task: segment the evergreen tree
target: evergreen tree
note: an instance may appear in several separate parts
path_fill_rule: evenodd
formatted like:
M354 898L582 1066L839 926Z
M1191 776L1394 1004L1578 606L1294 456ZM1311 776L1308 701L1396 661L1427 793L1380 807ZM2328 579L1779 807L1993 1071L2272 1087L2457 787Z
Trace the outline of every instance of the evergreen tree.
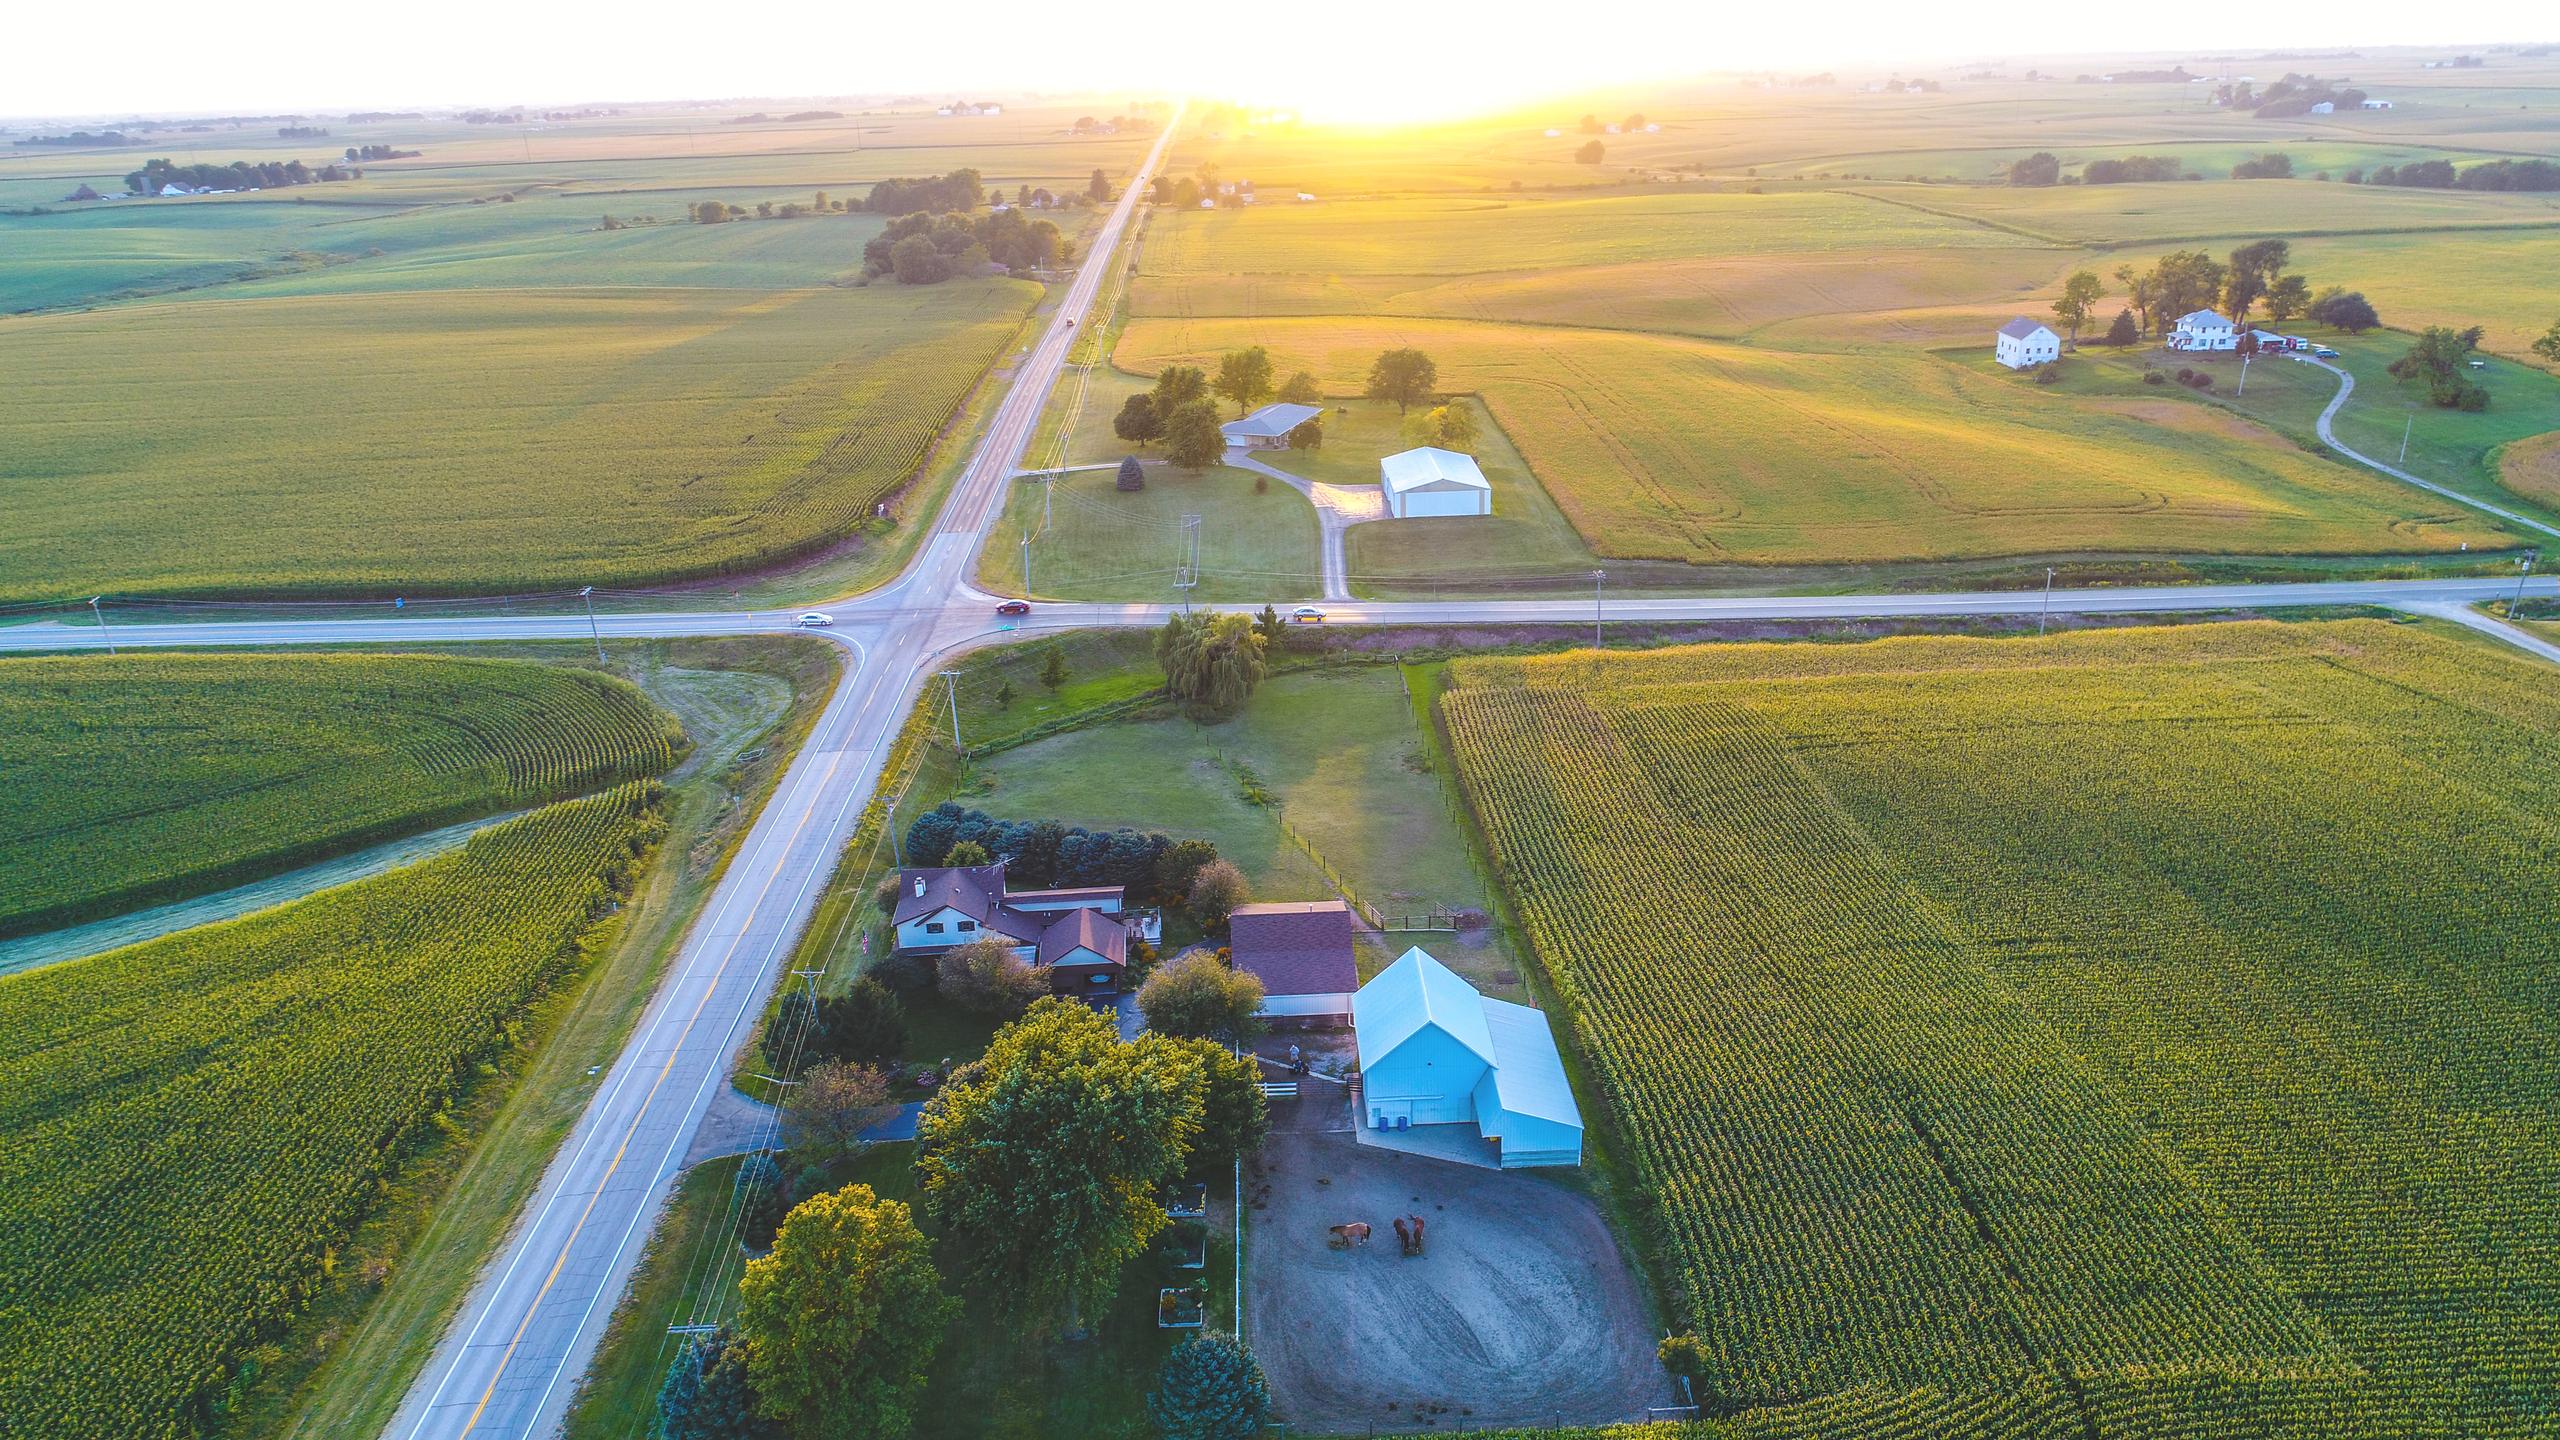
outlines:
M1115 475L1115 489L1121 492L1133 493L1145 490L1144 470L1136 456L1128 455L1120 462ZM1145 402L1145 396L1132 396L1132 402Z
M1201 1330L1172 1351L1161 1373L1158 1388L1148 1397L1148 1408L1166 1440L1248 1440L1261 1432L1269 1409L1268 1389L1260 1367L1239 1339L1216 1330Z
M814 1047L822 1057L868 1065L882 1065L896 1058L905 1048L908 1031L904 1003L877 979L865 976L843 996L826 998L817 1008L820 1043Z
M1039 678L1042 684L1053 691L1062 686L1070 676L1060 647L1053 646L1048 649Z
M658 1434L665 1440L776 1440L778 1429L759 1415L743 1352L731 1331L726 1329L689 1341L673 1362L658 1397Z
M788 1190L780 1167L769 1152L757 1152L743 1161L733 1183L740 1220L740 1239L752 1249L762 1250L770 1246L775 1232L789 1211Z
M2139 339L2139 331L2132 310L2121 308L2105 335L2104 343L2118 347L2134 345Z

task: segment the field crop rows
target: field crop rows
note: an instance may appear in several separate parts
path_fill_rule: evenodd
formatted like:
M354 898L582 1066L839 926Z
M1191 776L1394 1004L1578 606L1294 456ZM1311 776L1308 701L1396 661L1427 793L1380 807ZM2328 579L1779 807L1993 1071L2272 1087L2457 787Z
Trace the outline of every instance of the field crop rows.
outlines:
M0 815L0 935L33 932L206 892L441 824L595 789L667 768L688 743L676 723L627 682L583 671L526 663L415 656L187 654L0 660L0 772L10 776Z
M1435 356L1444 389L1477 393L1577 529L1600 555L1709 564L1837 564L2079 551L2255 555L2444 552L2505 544L2496 524L2299 450L2272 434L2253 441L2162 426L1907 354L1811 355L1613 332L1350 319L1136 321L1121 342L1120 364L1141 371L1174 361L1199 364L1234 346L1266 344L1280 373L1310 368L1330 394L1357 394L1372 358L1390 346L1417 345Z
M1459 662L1441 709L1467 793L1649 1199L1678 1316L1709 1344L1717 1400L1754 1407L1745 1435L2343 1436L2549 1434L2560 1376L2560 906L2547 881L2560 857L2560 724L2545 674L2471 639L2373 622L2094 632L2048 642L1930 639Z
M656 783L643 781L541 810L478 835L458 853L222 925L0 981L0 1295L0 1411L12 1432L74 1440L167 1440L192 1434L219 1401L244 1349L292 1318L332 1262L331 1245L371 1208L404 1156L483 1067L513 1046L516 1019L546 985L579 962L585 932L612 911L662 827Z
M1026 282L987 279L934 286L760 292L710 289L448 291L189 302L20 320L0 357L0 384L13 398L0 420L0 602L106 593L490 593L728 573L805 554L839 539L909 476L1038 292Z

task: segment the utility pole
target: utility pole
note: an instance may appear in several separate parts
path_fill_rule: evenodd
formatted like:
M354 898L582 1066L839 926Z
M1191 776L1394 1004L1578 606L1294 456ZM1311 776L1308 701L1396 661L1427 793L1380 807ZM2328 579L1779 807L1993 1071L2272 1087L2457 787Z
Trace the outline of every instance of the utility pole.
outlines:
M606 659L601 643L600 633L592 603L593 585L581 588L580 595L585 605L598 660L601 665Z
M2250 354L2243 354L2242 359L2243 369L2238 384L2235 388L2235 399L2245 395L2246 378L2250 361L2254 357Z
M2538 557L2538 550L2530 550L2520 563L2519 578L2514 596L2511 600L2508 615L2510 621L2518 619L2526 582Z
M2399 452L2398 463L2405 465L2406 454L2410 438L2410 434L2414 424L2414 410L2411 410L2404 425L2404 438Z
M965 754L961 736L960 717L956 693L956 683L958 672L954 670L941 671L941 676L946 682L946 690L951 712L952 734L955 751Z
M1046 533L1052 524L1054 487L1057 474L1053 472L1043 477L1043 491L1044 495L1042 533ZM1065 444L1062 438L1061 445Z
M100 607L101 597L93 596L88 602L91 607L99 629L107 647L108 652L111 656L116 653L116 648L109 632Z
M1589 573L1594 581L1595 608L1594 613L1594 649L1603 648L1602 632L1601 627L1602 621L1603 588L1606 573L1604 569L1594 569Z
M1177 564L1175 587L1180 593L1183 610L1187 616L1191 610L1192 593L1199 581L1199 551L1202 517L1197 514L1186 514L1182 516L1184 554Z
M1027 599L1035 592L1032 583L1032 561L1029 547L1031 538L1029 532L1025 531L1021 538L1023 584L1022 595Z
M2045 585L2043 603L2039 619L2039 635L2041 639L2046 633L2049 617L2055 571L2054 567L2048 566L2045 570Z
M903 869L903 857L902 838L896 823L896 817L898 798L892 795L887 802L887 824L893 840L893 857L898 867Z

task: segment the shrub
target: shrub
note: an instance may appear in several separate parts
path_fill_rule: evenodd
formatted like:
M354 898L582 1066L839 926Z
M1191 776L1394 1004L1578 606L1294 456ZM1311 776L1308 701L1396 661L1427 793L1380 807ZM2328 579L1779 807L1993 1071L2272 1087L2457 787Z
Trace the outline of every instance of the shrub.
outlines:
M1235 908L1249 901L1249 887L1241 872L1230 862L1220 859L1203 866L1194 878L1189 898L1189 907L1195 919L1205 928L1213 929L1223 926Z
M733 1182L734 1206L740 1218L740 1239L748 1248L759 1251L769 1248L776 1230L789 1211L788 1192L781 1169L769 1151L749 1155L741 1164Z
M936 985L941 994L965 1010L1007 1021L1019 1017L1034 1000L1049 992L1047 976L1019 959L1006 941L989 937L945 952L936 963Z
M1257 1036L1262 1028L1256 1015L1264 1000L1263 984L1251 974L1237 971L1210 952L1195 950L1157 969L1138 991L1138 1003L1150 1030L1175 1037L1212 1039L1244 1044Z

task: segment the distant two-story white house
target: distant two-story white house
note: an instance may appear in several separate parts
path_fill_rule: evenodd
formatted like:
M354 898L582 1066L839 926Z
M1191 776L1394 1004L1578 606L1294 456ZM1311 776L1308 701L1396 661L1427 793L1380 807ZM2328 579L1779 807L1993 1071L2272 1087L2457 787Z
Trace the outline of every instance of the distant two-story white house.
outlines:
M2051 328L2026 317L2017 317L1999 327L1995 342L1995 357L1999 364L2014 370L2052 362L2059 358L2061 339Z
M1050 970L1053 991L1062 995L1105 996L1117 995L1125 972L1129 929L1122 919L1125 897L1123 886L1010 890L1003 861L984 866L901 869L897 902L891 916L898 950L906 954L936 954L990 937L1005 941L1019 959Z
M2186 352L2226 352L2236 350L2238 343L2238 328L2233 321L2212 310L2199 310L2181 316L2176 322L2166 344L2170 350Z

